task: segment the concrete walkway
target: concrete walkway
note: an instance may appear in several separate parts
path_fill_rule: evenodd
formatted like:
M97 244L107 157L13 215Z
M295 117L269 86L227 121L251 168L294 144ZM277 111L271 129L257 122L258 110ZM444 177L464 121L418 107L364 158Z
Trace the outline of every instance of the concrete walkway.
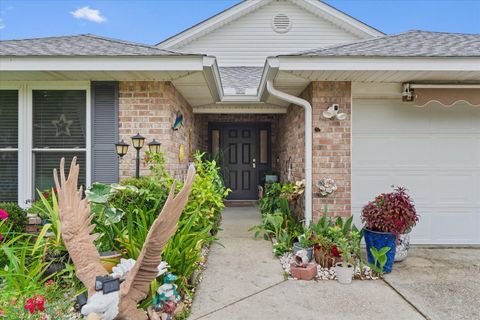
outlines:
M227 208L223 214L222 230L219 235L221 245L214 244L211 249L203 279L196 293L192 308L190 319L260 319L264 320L275 319L388 319L425 319L405 300L383 281L355 281L350 285L341 285L335 281L306 282L283 279L283 271L277 258L273 256L271 243L261 239L254 239L248 229L252 226L260 222L260 214L256 208Z

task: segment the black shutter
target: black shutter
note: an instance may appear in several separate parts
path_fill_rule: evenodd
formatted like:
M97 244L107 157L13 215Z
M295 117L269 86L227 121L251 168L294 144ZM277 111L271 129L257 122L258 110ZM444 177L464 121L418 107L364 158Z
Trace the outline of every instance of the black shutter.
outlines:
M118 182L119 178L119 168L118 159L115 148L115 144L118 140L118 82L92 82L91 86L92 104L92 182L113 183Z

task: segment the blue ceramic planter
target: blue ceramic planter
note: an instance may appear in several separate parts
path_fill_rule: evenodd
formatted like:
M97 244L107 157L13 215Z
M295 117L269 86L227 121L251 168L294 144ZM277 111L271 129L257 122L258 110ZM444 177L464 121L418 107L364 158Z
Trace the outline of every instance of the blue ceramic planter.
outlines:
M386 253L387 261L383 269L384 273L391 273L393 265L395 256L396 238L395 234L391 233L377 232L366 229L364 231L364 235L366 246L368 261L370 264L374 264L374 260L370 250L371 247L375 247L378 251L379 250L384 247L388 247L392 248Z

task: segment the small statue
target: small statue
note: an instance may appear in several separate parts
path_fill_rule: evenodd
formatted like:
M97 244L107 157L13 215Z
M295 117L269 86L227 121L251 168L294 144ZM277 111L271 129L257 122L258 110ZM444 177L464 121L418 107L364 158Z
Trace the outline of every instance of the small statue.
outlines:
M155 311L164 313L172 315L175 311L178 303L180 301L180 297L177 290L178 289L177 285L172 282L178 280L178 277L170 273L165 275L163 280L163 284L158 288L157 293L153 301L153 306Z

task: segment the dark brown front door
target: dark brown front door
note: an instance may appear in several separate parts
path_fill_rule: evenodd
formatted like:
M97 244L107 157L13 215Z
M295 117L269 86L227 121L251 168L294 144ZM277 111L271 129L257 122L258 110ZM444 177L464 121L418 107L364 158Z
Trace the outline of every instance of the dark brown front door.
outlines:
M258 199L258 186L261 182L260 175L264 173L266 164L265 162L261 163L259 158L260 150L260 131L266 131L267 127L257 124L230 124L215 124L210 126L210 137L219 135L218 139L220 151L219 155L224 179L226 186L232 190L228 198L231 200L254 200ZM211 140L210 146L213 145Z

